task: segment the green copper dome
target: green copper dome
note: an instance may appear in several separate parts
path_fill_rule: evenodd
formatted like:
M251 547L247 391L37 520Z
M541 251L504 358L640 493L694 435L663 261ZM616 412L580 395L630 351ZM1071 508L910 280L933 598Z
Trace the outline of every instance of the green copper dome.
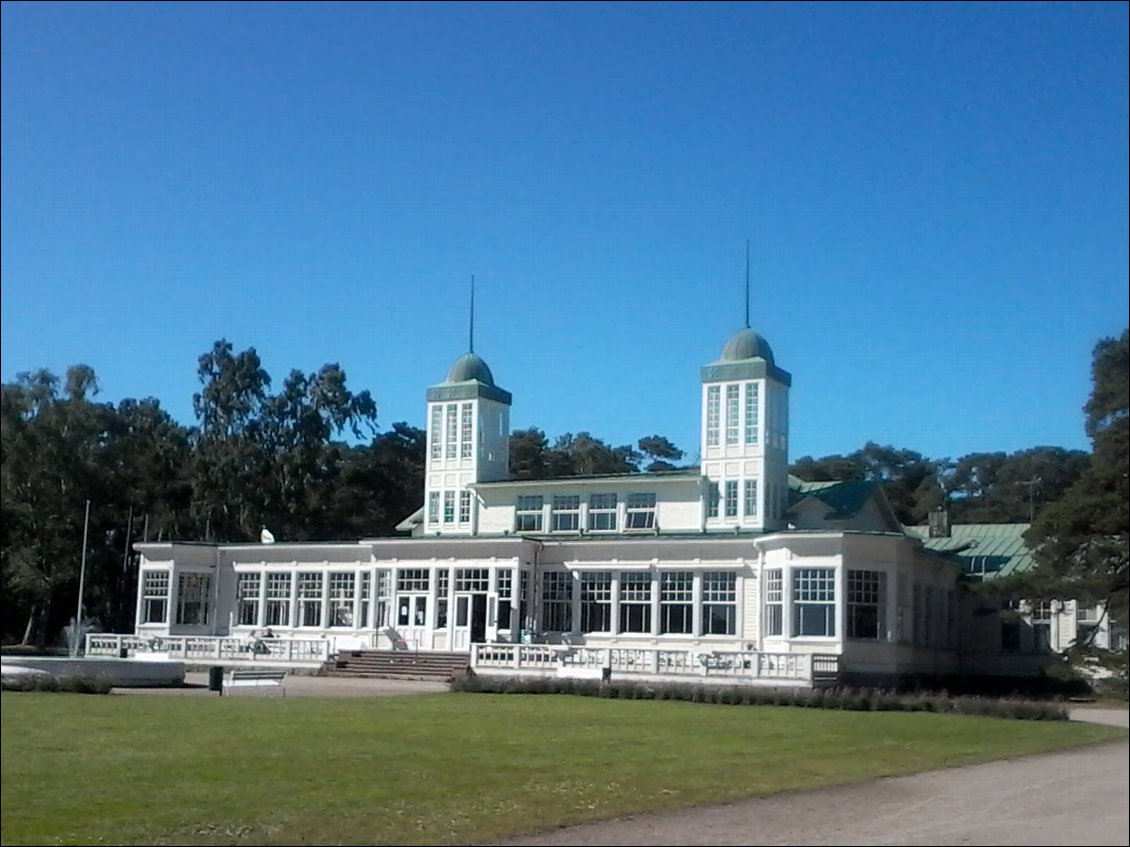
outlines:
M725 362L761 358L771 365L775 364L773 353L767 341L761 336L750 328L746 327L733 334L725 345L720 356L720 360Z
M449 370L446 382L451 383L459 383L471 381L476 381L488 386L495 386L492 373L485 361L475 353L469 352L458 358Z

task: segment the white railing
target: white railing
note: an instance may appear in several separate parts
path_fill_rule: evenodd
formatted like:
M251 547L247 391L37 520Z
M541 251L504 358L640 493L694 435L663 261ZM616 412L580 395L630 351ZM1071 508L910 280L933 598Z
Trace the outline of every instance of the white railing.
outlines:
M514 671L524 674L549 675L567 675L573 671L600 671L609 678L637 677L660 678L689 681L724 680L736 683L762 681L768 684L780 682L811 685L818 681L832 681L839 673L839 656L790 653L760 653L752 651L707 651L641 648L602 648L559 645L500 644L472 644L471 667L475 672L498 674Z
M143 636L99 633L86 635L85 652L87 656L143 656L156 654L185 661L227 661L277 663L320 663L329 658L330 642L324 639L261 638L202 636Z

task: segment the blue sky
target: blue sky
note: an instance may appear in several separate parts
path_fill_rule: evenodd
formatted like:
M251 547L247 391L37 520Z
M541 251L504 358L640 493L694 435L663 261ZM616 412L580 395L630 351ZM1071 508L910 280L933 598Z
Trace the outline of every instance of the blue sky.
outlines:
M196 361L219 337L258 351L278 386L288 372L340 361L353 389L373 392L384 429L401 420L424 427L424 392L467 347L468 277L477 276L476 348L514 398L512 423L558 433L586 430L617 445L657 431L696 454L700 371L743 321L744 242L752 242L753 326L771 342L779 365L792 372L792 457L849 452L871 439L940 457L1049 444L1086 449L1082 415L1094 342L1128 325L1128 4L232 4L3 4L2 8L2 252L2 376L83 362L97 370L106 400L156 395L178 420L191 423Z

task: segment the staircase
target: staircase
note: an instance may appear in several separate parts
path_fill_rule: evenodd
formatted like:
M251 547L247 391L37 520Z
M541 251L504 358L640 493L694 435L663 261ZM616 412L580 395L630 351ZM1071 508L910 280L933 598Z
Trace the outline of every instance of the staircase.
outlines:
M324 664L321 673L328 676L395 679L429 680L446 682L454 677L466 674L469 668L469 655L465 653L392 651L388 650L360 650L356 651L341 651Z

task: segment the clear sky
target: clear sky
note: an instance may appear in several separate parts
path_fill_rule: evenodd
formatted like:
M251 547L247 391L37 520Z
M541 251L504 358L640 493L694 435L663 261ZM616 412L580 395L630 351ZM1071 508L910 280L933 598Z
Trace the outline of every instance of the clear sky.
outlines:
M258 351L278 387L287 372L339 361L352 389L372 391L384 429L400 419L423 428L425 392L467 348L468 278L477 276L476 348L514 398L513 427L540 426L550 435L586 430L617 445L656 432L697 453L700 370L743 323L744 242L752 243L753 326L771 342L778 365L792 372L792 457L850 452L871 439L939 457L1048 445L1087 448L1081 409L1090 391L1090 351L1100 337L1119 334L1128 322L1128 4L1095 4L404 4L4 3L2 9L2 376L86 362L99 374L104 399L156 396L176 418L191 424L196 361L219 337Z

